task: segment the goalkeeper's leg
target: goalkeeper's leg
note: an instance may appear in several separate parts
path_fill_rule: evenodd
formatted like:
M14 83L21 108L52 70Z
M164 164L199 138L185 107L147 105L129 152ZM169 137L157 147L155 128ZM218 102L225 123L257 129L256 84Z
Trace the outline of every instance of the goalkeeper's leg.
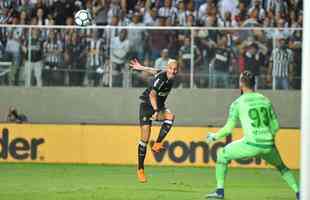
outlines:
M296 198L299 199L299 189L298 184L294 176L287 166L284 164L280 155L279 152L275 146L269 154L263 154L262 157L265 160L270 164L276 167L279 172L280 172L283 179L296 194Z
M261 150L257 147L255 147L245 143L242 139L237 141L233 142L223 148L218 150L217 154L216 171L216 176L217 188L215 192L207 195L207 198L214 198L223 199L224 197L224 190L225 180L228 168L228 163L232 160L240 159L244 158L253 157L259 154Z

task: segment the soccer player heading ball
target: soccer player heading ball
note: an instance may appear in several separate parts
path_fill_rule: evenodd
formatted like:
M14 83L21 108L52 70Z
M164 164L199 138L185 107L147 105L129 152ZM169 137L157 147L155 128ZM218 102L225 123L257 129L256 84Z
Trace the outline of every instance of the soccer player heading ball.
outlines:
M175 117L165 106L165 102L172 88L174 80L178 72L178 64L176 60L170 59L167 65L165 70L160 70L148 67L144 67L136 60L131 61L130 66L133 69L146 72L154 76L149 86L143 93L140 97L141 102L140 107L139 115L141 131L141 138L138 145L138 167L137 174L139 182L145 182L147 181L146 177L144 173L144 162L147 150L147 145L150 137L151 131L152 120L158 121L162 122L161 128L157 139L152 147L152 151L156 153L160 152L163 148L162 142L165 137L170 130L173 124Z
M299 199L299 189L296 181L293 175L282 160L275 144L275 137L279 129L279 125L277 117L273 109L271 101L266 97L254 91L255 81L253 74L248 71L244 71L240 76L239 84L242 95L232 103L230 107L228 120L224 127L216 133L209 133L207 137L207 142L213 142L222 138L230 134L239 119L244 132L244 137L240 140L234 141L218 151L217 155L216 170L216 174L217 188L215 192L211 193L206 196L209 199L224 199L224 182L227 171L228 163L232 160L260 156L271 165L275 166L280 173L282 177L296 194L297 200Z

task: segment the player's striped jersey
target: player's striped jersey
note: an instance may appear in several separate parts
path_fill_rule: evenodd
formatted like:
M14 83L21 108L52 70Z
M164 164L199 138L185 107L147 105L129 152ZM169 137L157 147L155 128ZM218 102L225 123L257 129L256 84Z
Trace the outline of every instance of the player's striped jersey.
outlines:
M244 132L244 137L245 141L256 144L265 144L267 145L274 144L275 135L279 127L278 121L271 102L269 99L261 94L254 92L250 93L246 93L242 95L232 103L230 107L228 120L224 128L220 130L219 135L226 135L225 132L230 131L236 124L239 119Z
M158 108L163 108L167 97L171 90L172 89L174 80L172 79L168 79L167 76L166 71L160 71L159 73L155 75L155 76L151 81L148 88L144 91L140 97L140 99L144 101L146 103L151 105L149 95L151 90L155 90L157 94L157 100Z

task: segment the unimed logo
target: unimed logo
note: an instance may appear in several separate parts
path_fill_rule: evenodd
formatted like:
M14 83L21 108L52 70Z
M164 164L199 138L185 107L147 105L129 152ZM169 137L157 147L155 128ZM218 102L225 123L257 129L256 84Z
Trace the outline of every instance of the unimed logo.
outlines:
M165 141L163 145L164 145L165 149L158 153L153 153L154 158L157 162L161 163L166 155L172 161L176 163L182 163L188 161L191 163L197 163L197 156L201 154L203 163L209 163L211 158L215 163L217 159L217 150L221 147L223 147L232 142L232 136L227 136L225 142L215 142L212 146L202 141L195 142L193 141L189 142L179 141L181 140L171 142ZM249 158L247 159L237 160L237 163L244 165L252 164L261 165L261 158ZM202 149L202 154L197 153L198 149ZM181 153L176 153L177 149L181 150ZM154 141L151 141L151 145L153 145Z
M13 158L17 160L24 160L29 158L32 160L36 160L38 155L38 149L40 145L44 143L44 139L42 138L32 138L28 140L26 138L18 137L13 139L10 138L9 131L6 127L2 131L2 137L0 137L0 159L6 160L7 159L9 155Z

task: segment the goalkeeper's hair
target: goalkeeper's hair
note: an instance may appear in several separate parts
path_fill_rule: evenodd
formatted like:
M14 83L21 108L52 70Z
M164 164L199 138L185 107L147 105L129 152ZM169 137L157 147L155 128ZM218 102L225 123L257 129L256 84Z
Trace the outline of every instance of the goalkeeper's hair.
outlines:
M240 76L240 80L244 85L246 87L252 89L254 89L255 85L255 78L253 74L251 73L253 72L247 71L243 71Z

